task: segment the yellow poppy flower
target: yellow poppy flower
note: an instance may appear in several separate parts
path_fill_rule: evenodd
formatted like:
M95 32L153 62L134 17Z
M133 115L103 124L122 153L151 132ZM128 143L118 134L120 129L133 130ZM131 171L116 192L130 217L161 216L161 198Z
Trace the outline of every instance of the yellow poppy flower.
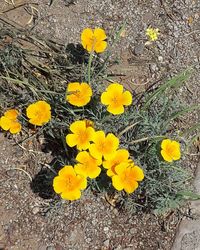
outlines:
M150 41L154 41L158 39L159 31L159 29L149 28L146 30L146 35L148 36Z
M181 156L180 145L181 144L175 141L173 141L169 139L164 139L161 144L161 154L164 160L168 162L172 162L174 160L179 160Z
M123 85L122 85L118 83L113 83L108 86L105 92L102 93L101 98L101 103L105 105L108 105L107 110L109 112L115 115L118 115L123 113L124 111L124 105L127 106L131 104L132 102L132 96L130 92L128 91L123 92Z
M66 101L67 101L72 105L79 107L85 106L85 105L89 103L92 95L92 90L89 84L85 83L73 82L74 83L69 83L67 89Z
M84 150L88 149L95 133L95 131L91 126L87 127L86 125L86 121L82 120L84 121L77 121L73 122L70 126L70 129L73 134L68 134L66 137L66 143L71 147L77 146L77 149L80 150Z
M60 194L62 199L72 200L76 200L80 198L81 196L81 190L84 190L87 186L87 179L82 176L77 174L72 166L65 166L59 171L58 176L55 177L53 181L53 187L55 192L59 194Z
M116 174L115 169L115 167L119 164L123 162L128 162L129 154L130 153L126 150L124 149L119 149L118 151L117 149L115 156L103 162L103 164L104 168L108 169L107 171L107 175L111 177L112 176Z
M122 163L118 165L117 165L115 169L116 175L112 176L112 185L119 191L123 190L124 189L127 193L131 193L135 191L138 187L138 181L142 181L144 179L144 175L143 171L140 167L127 163Z
M88 152L84 151L83 152L79 152L76 158L76 159L79 163L74 166L74 168L77 174L79 174L87 178L87 177L91 178L95 178L100 175L101 169L99 166L100 166L102 162L101 160L98 160L92 157Z
M37 101L36 103L30 104L26 110L27 117L29 118L29 123L33 124L34 125L41 126L48 122L51 118L51 107L47 102L43 101Z
M21 124L18 122L17 118L19 114L19 113L16 109L13 109L6 111L2 117L0 119L0 127L4 130L8 131L9 129L10 133L15 134L20 132L22 127L21 128Z
M107 43L105 40L107 37L104 30L100 28L95 28L94 31L92 29L88 28L84 29L81 35L81 43L84 48L85 49L89 52L94 51L97 53L101 53L102 52L106 49L107 45Z
M103 156L106 160L110 158L115 154L117 149L119 145L119 140L114 134L110 133L106 136L104 132L102 131L96 131L93 137L93 141L94 143L90 145L89 150L90 153L94 158L98 159L102 159Z

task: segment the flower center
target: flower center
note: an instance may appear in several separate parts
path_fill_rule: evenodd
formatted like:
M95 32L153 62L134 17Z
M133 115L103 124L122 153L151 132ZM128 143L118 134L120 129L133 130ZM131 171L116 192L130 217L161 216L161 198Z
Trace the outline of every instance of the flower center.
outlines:
M66 179L66 188L68 191L72 191L76 188L76 184L77 184L75 180L74 181L74 176L68 175Z
M78 136L81 143L83 143L88 140L88 134L86 130L81 130L80 132L79 130Z
M174 148L169 145L166 149L166 153L170 156L172 156L174 152Z
M90 39L90 41L92 45L92 50L94 50L94 46L96 45L97 41L96 37L94 36L93 35Z

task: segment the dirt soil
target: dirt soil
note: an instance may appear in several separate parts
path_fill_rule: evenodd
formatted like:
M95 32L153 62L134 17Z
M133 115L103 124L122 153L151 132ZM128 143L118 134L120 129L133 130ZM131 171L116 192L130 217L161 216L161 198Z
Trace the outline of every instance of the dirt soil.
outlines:
M72 202L55 202L52 198L52 190L50 186L46 185L49 171L48 165L53 159L52 152L46 153L42 152L41 145L35 137L24 142L21 147L14 142L22 139L17 136L13 139L6 137L1 132L0 137L0 212L1 216L0 227L0 249L39 250L59 250L63 249L80 250L92 249L113 250L129 250L133 249L142 250L170 250L176 228L181 219L180 213L174 212L162 218L158 218L151 214L132 214L123 212L113 207L105 200L104 195L95 195L87 190L80 201ZM188 104L199 104L200 83L199 79L200 41L200 2L196 0L179 0L175 1L155 0L142 1L124 0L113 1L109 0L98 1L76 0L30 1L14 0L15 7L4 0L0 0L0 18L7 22L40 34L45 37L53 37L67 43L79 43L81 30L87 27L104 27L108 36L112 36L116 28L121 26L126 19L126 29L120 41L113 50L113 55L119 62L119 67L112 68L114 72L122 75L119 80L124 81L133 89L153 83L158 80L174 75L182 70L192 66L194 68L194 72L190 80L180 91L181 98ZM145 29L150 26L160 28L161 34L158 41L150 45L145 45L146 40ZM191 113L182 124L185 128L198 121L200 115ZM194 161L187 162L188 168L194 168ZM37 189L37 183L42 183Z

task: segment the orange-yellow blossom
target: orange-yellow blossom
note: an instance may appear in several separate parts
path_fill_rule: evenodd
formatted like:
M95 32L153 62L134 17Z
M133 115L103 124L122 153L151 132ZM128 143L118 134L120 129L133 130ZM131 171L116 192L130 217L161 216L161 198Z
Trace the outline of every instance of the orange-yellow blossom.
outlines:
M96 131L93 137L93 141L94 143L90 145L89 150L90 154L95 158L98 159L102 159L103 156L106 160L113 157L119 145L119 140L114 134L110 133L106 135L105 134L103 131Z
M69 130L74 134L68 134L66 137L66 143L71 147L77 146L77 149L80 150L85 150L89 148L90 144L90 143L93 139L94 133L95 135L95 129L94 131L93 127L87 125L87 120L79 120L81 121L76 121L71 124Z
M67 101L72 105L79 107L85 106L85 105L89 103L92 95L92 90L89 84L88 84L84 82L81 83L77 82L71 82L73 83L69 83L67 88L66 101Z
M174 160L179 160L181 156L180 143L176 141L173 141L169 139L164 139L161 144L161 154L164 160L168 162L172 162Z
M127 193L131 193L135 191L138 187L138 181L142 181L144 179L144 175L143 171L140 167L136 166L133 164L126 163L122 163L118 165L115 168L116 175L112 176L112 185L119 191L123 190L124 189Z
M104 51L105 50L107 46L107 42L105 40L107 37L104 30L100 28L96 28L93 30L89 28L85 28L87 29L84 29L81 35L81 41L82 45L88 52L95 51L96 53L100 53Z
M124 91L123 85L122 85L118 83L113 83L108 86L105 92L102 93L101 98L101 103L108 106L107 109L107 111L115 115L118 115L124 113L124 106L126 106L131 105L132 101L132 96L130 92L128 91Z
M113 157L103 162L104 169L105 168L109 170L107 170L107 175L111 177L112 176L116 174L115 167L121 163L124 162L128 162L129 154L129 152L127 150L123 149L118 149L114 155L113 156Z
M87 178L87 177L91 178L95 178L100 175L101 169L99 166L101 165L102 161L98 159L96 159L89 154L89 152L85 151L81 151L83 152L79 152L76 158L76 159L78 162L74 167L75 170L77 174L79 174Z
M21 128L21 124L18 122L17 118L19 114L19 112L15 109L11 109L7 111L6 111L2 117L0 119L0 127L4 130L8 131L9 129L10 133L15 134L20 132L22 127Z
M81 196L81 190L84 190L87 186L87 180L83 176L76 174L76 173L73 167L68 165L69 166L65 166L59 171L58 176L55 177L53 181L53 187L55 192L59 194L60 194L62 199L72 200L76 200L80 198Z
M33 124L34 125L41 126L47 123L51 118L51 106L45 101L40 101L42 100L38 101L29 105L26 110L27 117L29 118L29 123Z

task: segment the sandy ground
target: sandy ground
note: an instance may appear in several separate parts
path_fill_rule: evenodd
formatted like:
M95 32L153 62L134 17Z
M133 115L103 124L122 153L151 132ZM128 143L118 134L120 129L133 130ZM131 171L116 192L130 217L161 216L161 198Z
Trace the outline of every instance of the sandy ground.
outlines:
M37 250L85 249L126 250L130 249L145 250L170 250L176 227L181 219L176 212L171 214L166 218L157 218L152 215L133 215L121 212L111 206L105 200L104 195L94 195L88 191L80 202L68 203L55 203L52 198L52 194L46 179L48 169L44 164L49 164L52 159L51 152L47 154L41 152L40 144L34 140L25 145L26 150L13 145L14 141L0 134L0 214L2 214L0 225L0 248L26 250L30 249ZM38 33L45 37L53 37L67 43L80 43L80 32L87 27L104 27L109 37L113 36L116 30L126 21L126 27L125 32L119 43L113 49L113 55L119 62L119 67L114 68L115 73L123 74L122 80L134 88L146 83L150 84L161 78L171 76L189 67L194 67L194 72L190 80L180 91L181 97L188 105L199 103L199 97L200 83L199 79L200 41L200 4L199 0L171 1L158 0L144 1L123 0L119 1L105 0L101 1L95 0L90 1L82 0L68 1L54 0L49 7L49 1L15 1L16 6L23 5L10 11L14 6L7 4L4 0L0 0L0 17L8 22ZM159 28L161 33L159 40L151 45L145 46L146 39L145 29L150 26ZM183 121L183 126L187 127L200 118L196 112ZM44 182L39 190L32 189L30 177L34 180L36 177ZM194 168L198 164L192 161L187 163L189 168ZM24 169L29 175L18 169ZM34 14L32 21L31 17L32 10ZM8 168L18 168L12 171Z

